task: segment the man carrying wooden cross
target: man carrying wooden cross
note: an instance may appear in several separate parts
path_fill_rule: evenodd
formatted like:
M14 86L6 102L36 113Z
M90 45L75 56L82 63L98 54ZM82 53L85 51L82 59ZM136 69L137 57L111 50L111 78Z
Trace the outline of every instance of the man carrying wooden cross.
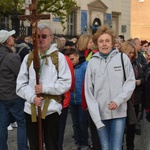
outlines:
M38 124L36 121L37 115L37 107L41 107L42 115L42 126L43 140L45 143L46 150L57 150L58 133L59 127L59 116L61 113L62 106L61 102L61 98L60 98L62 94L69 90L71 83L71 76L70 71L65 59L64 55L59 52L55 44L51 44L53 40L53 34L49 26L43 24L39 24L37 29L38 37L38 52L40 61L39 78L39 83L41 84L36 85L36 75L33 64L33 58L30 58L31 55L26 55L22 63L20 71L17 80L17 86L16 91L19 96L26 99L24 111L25 111L27 130L27 134L29 141L30 150L39 150L38 135ZM58 60L52 60L57 58L51 54L57 55Z

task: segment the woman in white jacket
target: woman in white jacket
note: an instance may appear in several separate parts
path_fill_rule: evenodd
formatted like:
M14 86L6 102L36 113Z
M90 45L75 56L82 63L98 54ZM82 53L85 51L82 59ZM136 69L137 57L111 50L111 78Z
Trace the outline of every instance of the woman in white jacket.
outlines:
M96 125L102 148L102 150L122 150L122 144L126 120L127 110L127 101L130 97L135 87L135 79L131 63L127 55L123 55L124 62L126 75L126 81L124 81L123 68L122 70L121 55L117 49L112 49L115 40L115 36L112 30L107 26L105 25L100 27L93 37L93 42L98 46L99 52L95 54L89 62L86 73L85 80L85 94L89 112L95 124Z

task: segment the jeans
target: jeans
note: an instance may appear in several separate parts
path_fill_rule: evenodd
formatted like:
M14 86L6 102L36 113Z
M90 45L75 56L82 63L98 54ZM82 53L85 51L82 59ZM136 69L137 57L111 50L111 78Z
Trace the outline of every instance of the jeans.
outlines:
M83 110L81 105L71 105L70 108L71 115L72 119L73 125L74 134L75 144L82 145L83 145L87 146L88 144L88 112Z
M63 147L64 133L66 125L66 122L68 114L68 107L65 108L64 109L63 107L62 112L60 116L59 131L58 147L58 150L63 150Z
M106 120L101 121L104 123L105 127L99 130L98 129L98 134L100 139L102 150L122 150L122 147L124 132L126 120L126 117L124 117L122 118L121 118Z
M17 98L13 100L0 100L0 150L8 150L7 141L7 134L8 136L7 126L11 123L12 119L12 117L15 118L16 121L18 125L17 132L17 142L18 150L28 150L27 142L26 131L26 125L24 111L24 100L20 98Z

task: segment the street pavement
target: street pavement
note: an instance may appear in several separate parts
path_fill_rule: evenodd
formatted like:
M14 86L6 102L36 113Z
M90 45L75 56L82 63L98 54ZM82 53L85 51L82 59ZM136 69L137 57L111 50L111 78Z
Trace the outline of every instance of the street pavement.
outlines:
M136 135L135 138L135 150L150 150L150 123L148 122L144 119L141 122L142 131L141 135ZM66 127L64 138L64 143L63 150L72 150L72 148L74 144L73 137L72 122L70 114L70 113L69 111L68 116ZM15 127L13 131L8 131L8 144L9 150L17 150L16 134L17 129ZM124 141L124 149L122 150L126 150L126 144ZM124 138L125 140L125 137Z

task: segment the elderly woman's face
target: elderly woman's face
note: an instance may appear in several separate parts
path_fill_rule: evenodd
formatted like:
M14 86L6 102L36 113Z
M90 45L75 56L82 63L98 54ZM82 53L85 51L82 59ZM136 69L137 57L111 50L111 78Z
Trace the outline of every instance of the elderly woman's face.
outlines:
M105 34L100 35L97 40L97 43L99 51L104 54L107 54L111 51L112 47L112 38L109 34L105 33Z

